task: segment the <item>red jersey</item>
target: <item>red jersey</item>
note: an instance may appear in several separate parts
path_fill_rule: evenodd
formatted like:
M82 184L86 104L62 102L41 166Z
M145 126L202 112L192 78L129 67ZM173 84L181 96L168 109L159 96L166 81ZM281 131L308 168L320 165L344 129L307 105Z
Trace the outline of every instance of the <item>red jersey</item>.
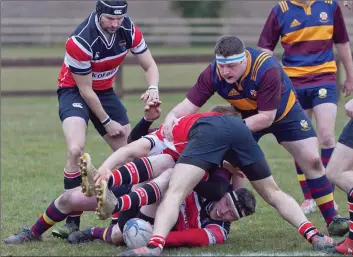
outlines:
M162 134L163 123L158 130L146 136L153 140L154 144L149 155L153 155L162 153L166 153L171 155L174 159L178 159L185 148L188 142L188 135L191 128L197 120L203 117L221 115L221 113L215 112L204 112L206 113L201 113L190 115L184 116L178 119L177 123L173 127L172 133L173 135L173 143L165 139Z
M140 54L146 51L147 47L142 34L138 27L133 23L129 17L125 17L120 27L115 34L113 34L110 40L106 38L99 24L96 12L92 12L88 18L83 23L78 26L74 32L66 42L66 52L64 60L58 80L58 87L75 87L77 86L72 74L85 75L92 73L92 86L94 90L105 90L112 87L114 76L118 70L120 65L124 60L129 50L134 54Z

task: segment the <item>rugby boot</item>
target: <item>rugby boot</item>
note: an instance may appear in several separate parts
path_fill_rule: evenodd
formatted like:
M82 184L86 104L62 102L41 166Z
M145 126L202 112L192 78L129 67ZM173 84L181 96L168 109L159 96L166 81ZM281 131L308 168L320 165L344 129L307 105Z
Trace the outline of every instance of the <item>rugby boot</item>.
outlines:
M93 241L94 239L92 232L92 228L90 227L82 231L76 231L72 233L68 236L67 241L72 244L77 244L89 242Z
M347 238L335 246L327 250L328 253L335 254L351 255L353 256L353 240Z
M30 228L24 228L23 230L18 233L17 233L6 238L4 241L5 244L19 244L32 241L41 241L43 237L39 236L35 236L31 230Z
M82 182L81 186L82 188L82 193L86 195L84 196L90 197L94 195L95 195L95 184L93 179L97 173L97 170L92 163L90 155L88 153L84 153L80 158L79 164L80 174L81 172Z
M111 217L116 205L118 204L118 201L112 191L108 189L106 181L102 181L101 184L96 187L97 208L95 214L100 218L98 219L104 220L110 217Z
M319 251L328 249L335 246L336 244L334 241L334 239L323 234L318 233L312 237L310 241L314 249Z
M65 239L72 233L79 230L79 227L73 222L68 222L70 223L66 223L64 226L55 228L52 231L52 236L59 238Z
M301 208L305 215L307 215L316 211L317 207L316 203L314 199L306 199L301 206Z
M327 227L328 232L330 236L343 236L349 231L349 227L350 219L342 217L338 215L335 217L334 217L332 221Z

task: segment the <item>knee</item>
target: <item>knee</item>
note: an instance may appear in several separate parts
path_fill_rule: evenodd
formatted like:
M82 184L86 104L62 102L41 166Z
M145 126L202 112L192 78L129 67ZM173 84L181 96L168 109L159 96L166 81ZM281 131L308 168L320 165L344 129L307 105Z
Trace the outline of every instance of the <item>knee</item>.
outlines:
M315 173L319 172L323 174L324 173L324 169L321 158L318 156L308 156L308 161L310 168L308 171L310 173L314 171ZM305 175L307 175L306 173Z
M335 135L328 131L323 131L318 133L319 134L320 146L322 148L331 148L335 146Z
M72 144L68 146L68 158L73 159L79 158L83 153L84 148L83 144L82 146L77 144Z
M72 203L71 205L72 196L70 192L71 191L67 191L59 196L55 201L55 206L61 211L65 213L70 213L72 210Z

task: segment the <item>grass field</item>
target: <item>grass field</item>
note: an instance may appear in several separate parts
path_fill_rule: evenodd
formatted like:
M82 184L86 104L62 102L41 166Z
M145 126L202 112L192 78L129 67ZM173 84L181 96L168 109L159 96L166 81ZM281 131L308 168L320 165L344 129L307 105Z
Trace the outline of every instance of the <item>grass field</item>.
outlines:
M43 242L17 246L2 245L4 238L18 231L25 226L31 226L47 207L49 203L63 191L63 169L67 152L58 114L58 105L56 97L46 98L2 98L1 105L1 242L1 256L107 256L117 255L123 248L113 246L98 242L77 246L71 246L65 241L53 238L50 231L44 234ZM287 255L324 255L311 251L310 245L298 234L296 230L282 220L277 213L257 196L258 206L255 215L233 224L229 240L224 245L191 249L187 248L164 251L170 255L238 255L245 256L276 255L280 256ZM302 194L298 184L292 158L276 142L273 136L267 135L259 142L266 155L276 180L281 188L301 202ZM57 69L45 68L47 69L1 69L1 89L56 89ZM205 65L175 66L165 68L161 67L161 85L192 85ZM94 162L97 166L112 152L90 124L88 134L87 145L85 150L91 154ZM142 117L142 105L137 96L127 96L123 100L133 125ZM184 98L184 94L164 94L160 96L163 103L163 117L173 106ZM136 72L134 66L125 75L126 83L143 87L144 83L142 72ZM93 213L86 213L82 216L81 227L92 226L106 226L110 221L104 222L97 220ZM335 195L342 215L347 216L346 197L338 188ZM339 106L339 113L336 127L337 137L348 119L343 112L343 101ZM325 225L319 212L308 216L321 231L326 232ZM201 110L207 110L214 104L225 102L216 96Z

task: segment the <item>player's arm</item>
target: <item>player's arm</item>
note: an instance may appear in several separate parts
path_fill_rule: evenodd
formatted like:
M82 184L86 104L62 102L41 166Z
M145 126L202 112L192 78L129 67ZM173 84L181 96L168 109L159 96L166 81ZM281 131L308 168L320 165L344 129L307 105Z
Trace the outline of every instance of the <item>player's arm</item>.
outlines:
M268 127L273 123L276 115L277 109L279 108L281 99L281 89L282 85L281 76L281 72L279 67L271 67L262 73L262 76L259 83L259 89L257 92L257 97L258 113L245 119L246 124L252 132L259 131Z
M278 42L281 35L281 29L278 20L277 12L275 8L273 8L268 17L260 36L258 43L258 47L270 54L273 55L273 52Z
M206 227L202 228L193 228L181 231L171 231L168 235L166 239L166 246L169 247L193 246L193 247L213 245L214 244L220 244L224 243L227 239L229 234L230 224L228 223L216 222L218 223L209 223ZM224 226L220 225L223 224Z
M344 20L340 6L337 3L334 13L334 30L333 39L338 52L339 57L342 62L346 72L347 76L342 89L346 96L352 95L353 89L353 66L352 53L350 45L349 38Z
M169 141L173 141L172 132L172 128L178 118L188 115L196 113L203 104L215 93L212 83L212 70L210 64L200 75L196 83L189 91L185 99L171 110L166 117L163 124L163 134Z
M154 99L159 99L159 93L158 89L159 83L159 73L158 68L153 58L149 49L148 49L142 33L138 27L134 24L132 24L132 45L130 50L134 55L137 59L138 62L142 68L145 72L145 77L147 85L149 86L147 90L140 98L145 101L150 101Z
M159 118L161 114L161 110L160 107L161 103L159 100L155 100L145 104L144 111L144 116L135 126L132 130L128 138L128 143L130 143L139 139L143 136L147 135L151 126L153 122Z
M93 90L92 85L92 70L91 66L92 52L91 48L86 41L79 37L73 35L66 43L66 53L64 62L66 66L70 69L72 76L75 81L80 93L82 97L89 107L94 113L101 122L110 136L115 136L123 133L123 127L115 121L112 121L103 108L97 95Z

